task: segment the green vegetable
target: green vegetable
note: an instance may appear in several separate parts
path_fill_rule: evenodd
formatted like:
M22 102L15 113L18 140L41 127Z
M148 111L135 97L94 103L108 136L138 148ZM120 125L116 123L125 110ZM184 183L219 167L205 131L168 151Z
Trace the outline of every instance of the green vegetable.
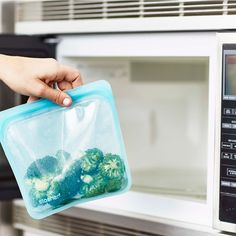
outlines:
M28 167L26 175L26 178L30 179L37 178L42 178L43 176L52 174L54 175L60 171L61 169L58 161L55 157L51 156L46 156L42 158L35 161Z
M75 160L77 161L72 162L68 168L62 174L55 178L52 182L48 192L48 195L51 200L49 202L50 205L55 206L62 204L66 202L70 199L74 197L75 195L79 194L81 185L81 178L80 180L81 171L80 160ZM56 199L55 196L60 196Z
M97 163L92 163L88 157L87 156L83 156L85 157L81 158L81 167L83 172L91 172L95 171L97 167Z
M52 183L48 191L47 195L49 199L48 203L52 206L57 207L55 206L61 205L66 202L67 202L75 196L80 192L80 187L81 185L80 180L74 178L74 176L68 175L59 178L52 182Z
M47 199L47 196L45 191L38 191L33 188L29 191L29 196L31 203L33 207L37 207L41 205L43 205L46 203L42 200L44 199Z
M119 179L123 178L125 172L125 168L124 164L119 155L115 155L110 153L105 155L103 162L99 164L99 170L103 176L108 178L111 179Z
M45 191L49 188L51 180L53 179L45 177L44 177L41 179L35 179L34 178L33 183L35 190L40 191Z
M91 175L85 175L81 177L83 184L81 188L81 193L85 199L86 198L92 197L103 194L105 191L106 182L103 177L98 174L93 176Z
M72 178L80 179L81 174L82 170L81 164L81 160L79 159L80 160L76 160L72 162L67 170L66 175L70 174L71 176L75 176Z
M118 179L111 179L107 182L106 189L107 192L113 192L117 191L121 189L125 186L125 178L122 178Z
M81 177L82 181L87 184L89 184L93 182L94 181L94 177L90 175L84 175L82 176Z
M103 153L100 149L96 148L92 148L94 149L89 149L85 152L87 157L88 157L91 163L97 163L103 160Z
M85 154L81 159L81 167L83 171L88 173L95 172L99 164L103 159L104 156L103 155L102 151L97 148L92 148L94 149L88 149L85 153Z
M103 152L97 148L89 149L82 153L74 160L69 153L63 150L57 151L56 158L51 156L46 156L32 163L27 170L25 177L25 183L30 187L29 194L33 208L48 204L54 207L58 207L79 198L88 198L100 195L106 192L112 192L117 191L123 188L127 180L125 174L125 167L123 162L119 155L115 155L110 153L104 156Z

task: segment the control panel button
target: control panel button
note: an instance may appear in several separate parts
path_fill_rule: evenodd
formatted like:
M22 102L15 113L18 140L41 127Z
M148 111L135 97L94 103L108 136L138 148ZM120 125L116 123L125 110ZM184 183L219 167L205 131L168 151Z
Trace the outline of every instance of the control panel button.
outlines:
M221 186L231 187L230 186L230 182L228 181L221 181Z
M221 186L229 187L236 188L236 182L227 181L221 180Z
M236 169L234 168L227 168L227 176L232 177L236 177Z
M235 109L228 108L224 108L224 114L227 115L232 115L232 113L234 110Z
M228 153L222 152L222 158L225 159L231 159L232 158L232 154L230 153Z
M233 150L234 149L236 149L236 144L234 142L232 145Z
M231 129L232 128L232 124L228 123L222 123L222 128L226 128Z
M227 142L222 142L222 148L229 149L233 148L232 147L232 144Z
M232 129L236 129L236 124L232 124Z

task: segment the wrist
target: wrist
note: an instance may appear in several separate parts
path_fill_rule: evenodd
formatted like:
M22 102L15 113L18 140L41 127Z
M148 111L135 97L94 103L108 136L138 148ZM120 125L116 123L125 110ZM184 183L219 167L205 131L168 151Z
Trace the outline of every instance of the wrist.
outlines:
M0 80L3 81L4 79L4 72L6 68L5 69L6 65L6 62L8 59L6 55L2 54L0 54L0 69L1 67L0 72Z

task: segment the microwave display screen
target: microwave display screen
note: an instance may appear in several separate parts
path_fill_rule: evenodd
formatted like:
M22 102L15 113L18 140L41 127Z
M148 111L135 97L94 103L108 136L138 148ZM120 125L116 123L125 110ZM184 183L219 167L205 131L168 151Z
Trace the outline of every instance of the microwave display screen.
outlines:
M225 58L225 95L234 96L236 96L236 55L226 55Z

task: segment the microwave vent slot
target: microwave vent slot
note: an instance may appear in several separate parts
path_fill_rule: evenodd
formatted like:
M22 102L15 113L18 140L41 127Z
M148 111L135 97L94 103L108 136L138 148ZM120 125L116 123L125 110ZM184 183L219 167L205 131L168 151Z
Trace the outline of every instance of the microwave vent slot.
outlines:
M59 0L23 0L17 3L16 12L17 22L40 21L48 21L61 20L65 21L74 20L100 20L118 18L120 19L125 18L145 18L176 17L201 16L236 15L236 0Z
M56 214L44 219L40 220L34 220L28 216L28 214L23 206L15 205L13 209L13 224L14 228L25 231L27 228L29 232L37 232L41 235L76 236L111 236L157 236L160 234L155 234L138 230L110 224L104 223L97 221L88 220L80 218L71 217L66 215ZM76 210L80 211L79 208Z

